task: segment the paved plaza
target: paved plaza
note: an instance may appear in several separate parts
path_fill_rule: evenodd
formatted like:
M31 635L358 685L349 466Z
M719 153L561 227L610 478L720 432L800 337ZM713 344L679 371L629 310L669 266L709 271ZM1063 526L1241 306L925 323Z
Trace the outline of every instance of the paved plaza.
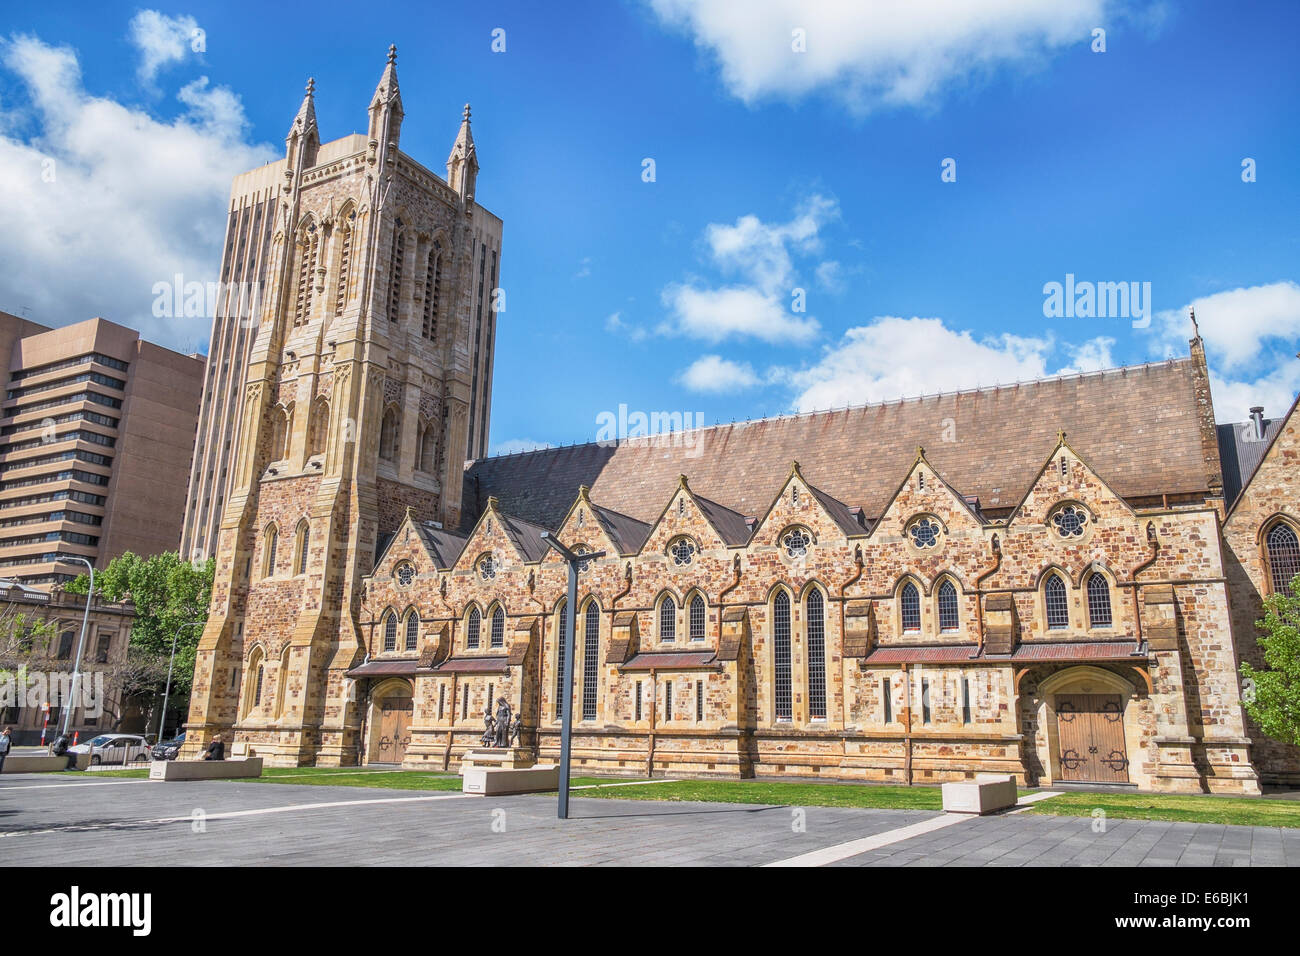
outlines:
M475 797L456 793L221 781L177 783L14 774L0 781L0 861L5 865L909 865L1179 866L1300 865L1300 829L1107 819L1103 831L1091 817L1034 816L1020 812L975 819L926 811L744 805L584 798L575 792L568 822L557 821L555 796Z

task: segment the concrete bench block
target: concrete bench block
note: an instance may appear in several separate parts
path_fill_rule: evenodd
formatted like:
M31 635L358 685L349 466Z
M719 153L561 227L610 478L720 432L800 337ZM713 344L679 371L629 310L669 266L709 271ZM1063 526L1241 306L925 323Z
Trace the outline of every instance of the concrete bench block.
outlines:
M1015 806L1019 798L1014 776L997 774L977 774L973 781L968 781L942 784L943 811L953 813L987 814Z
M68 769L68 760L66 756L57 756L25 754L11 754L6 758L3 769L4 774L58 772ZM84 772L90 765L90 754L76 754L76 769Z
M558 765L537 765L527 768L493 767L467 767L462 774L462 792L483 795L500 795L554 791L558 789Z
M262 757L213 761L193 760L153 761L149 773L149 780L168 782L183 780L253 778L262 776Z

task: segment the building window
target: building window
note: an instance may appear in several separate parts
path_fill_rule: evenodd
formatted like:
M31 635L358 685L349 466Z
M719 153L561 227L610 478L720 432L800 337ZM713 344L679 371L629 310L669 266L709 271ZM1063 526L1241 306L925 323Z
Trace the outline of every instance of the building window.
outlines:
M598 670L599 658L599 608L594 600L588 604L585 615L584 636L584 655L583 720L595 720L597 715Z
M938 605L940 630L949 632L956 631L958 627L958 601L956 587L951 581L945 579L940 586L938 593Z
M415 574L415 567L409 562L403 562L395 568L394 576L400 587L409 587L413 581Z
M635 689L634 720L638 722L642 720L643 704L643 681L636 681Z
M555 683L555 719L560 720L562 716L562 710L564 683L565 656L567 637L567 601L562 600L559 607L559 620L557 632L556 674Z
M909 533L913 543L917 548L924 549L932 548L937 545L941 529L937 522L927 517L923 517L910 526Z
M493 555L489 553L484 555L479 559L478 566L479 577L485 581L489 581L495 578L497 573L497 566Z
M301 575L306 573L310 541L310 527L305 521L299 524L298 531L297 554L298 556L296 574Z
M95 656L95 663L107 663L109 659L110 648L112 638L108 635L101 635L98 639L97 650Z
M427 258L422 323L422 336L428 340L435 340L437 332L438 310L440 296L442 263L440 254L441 244L435 239Z
M1079 537L1083 535L1089 515L1081 508L1073 505L1066 505L1058 510L1052 517L1051 522L1058 535L1063 538Z
M396 460L399 434L399 417L396 409L390 407L384 413L381 425L379 454L381 459L392 462Z
M384 635L383 650L387 652L396 650L397 630L397 617L391 610L385 615L384 626Z
M889 678L882 678L881 683L881 691L883 707L883 723L888 724L893 722L892 705L892 690Z
M409 615L407 619L405 646L405 651L415 651L418 646L418 636L419 616L413 610Z
M439 688L438 715L438 719L442 720L445 712L446 686L445 684L441 684Z
M404 224L399 219L395 225L395 230L392 247L390 284L389 291L389 317L391 322L399 322L399 312L401 300L403 271L405 254L405 245Z
M677 628L676 607L674 599L670 596L665 596L660 603L659 622L659 639L663 642L670 642L675 641Z
M468 685L463 689L462 704L462 721L468 719L469 691Z
M1289 525L1279 522L1267 533L1266 546L1273 593L1287 593L1293 578L1300 573L1300 543L1295 532Z
M505 616L502 608L499 606L494 609L491 623L490 648L503 648L504 644L504 636Z
M688 538L682 537L674 541L669 548L669 553L675 566L682 567L692 564L696 551L696 545Z
M809 717L814 720L825 719L827 715L826 700L824 601L820 591L814 588L808 593L806 604L808 659Z
M703 597L697 594L693 598L690 604L690 641L703 641L706 637L706 603Z
M1112 623L1112 610L1108 580L1101 573L1093 573L1089 579L1087 589L1089 612L1090 626L1096 628L1110 627Z
M1048 577L1045 589L1045 604L1047 620L1048 629L1063 629L1068 627L1068 603L1065 583L1060 576L1053 574Z
M671 680L665 681L665 709L664 718L665 722L670 722L673 718L673 684Z
M696 721L701 722L704 718L704 684L702 680L697 680L695 685L696 697Z
M307 458L320 455L325 452L329 423L329 407L327 401L323 398L317 398L312 404L309 418L307 442Z
M971 711L969 682L968 678L963 677L961 682L962 692L962 723L968 725L971 721Z
M273 524L267 530L265 534L265 546L263 568L263 577L271 577L275 572L276 556L278 544L278 532Z
M783 547L788 557L796 559L805 557L812 542L811 535L805 528L794 528L784 534L782 541Z
M930 684L928 679L923 678L921 682L921 695L923 724L929 725L931 722Z
M914 583L909 582L904 585L900 594L901 620L903 632L916 632L920 630L921 622L919 589Z
M433 473L436 469L436 434L432 424L426 424L421 430L420 435L417 462L417 467L424 472Z
M480 635L480 627L481 617L477 606L470 609L467 625L466 647L472 649L476 649L479 647Z
M790 600L786 592L782 590L778 592L774 600L773 613L774 689L775 701L775 713L778 720L792 720Z
M75 632L71 630L66 630L61 632L59 640L57 659L62 660L70 660L73 653L73 645L75 638Z
M355 226L355 210L350 210L344 222L336 295L335 314L341 315L347 302L352 254L352 245Z

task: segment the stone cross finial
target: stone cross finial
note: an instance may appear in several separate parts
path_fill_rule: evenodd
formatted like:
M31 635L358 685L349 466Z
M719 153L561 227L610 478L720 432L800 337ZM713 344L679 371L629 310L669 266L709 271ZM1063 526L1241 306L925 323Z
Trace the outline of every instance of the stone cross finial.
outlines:
M390 64L394 64L396 59L396 48L395 44L390 44L388 52L387 62Z
M463 112L463 118L465 122L469 122L471 115L471 107L468 102L464 105Z
M315 83L314 77L309 77L305 92L309 96L314 95Z
M1199 328L1193 307L1189 309L1189 316L1192 323L1195 337L1199 338Z

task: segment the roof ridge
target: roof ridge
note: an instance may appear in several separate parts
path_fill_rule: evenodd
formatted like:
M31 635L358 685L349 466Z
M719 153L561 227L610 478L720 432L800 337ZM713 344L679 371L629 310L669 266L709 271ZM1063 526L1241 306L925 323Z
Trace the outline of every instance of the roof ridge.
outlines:
M1191 357L1172 357L1167 359L1086 371L1066 373L1014 382L916 395L878 401L725 422L674 431L620 438L558 444L472 459L467 463L466 471L478 463L550 452L580 449L596 446L614 449L627 445L662 441L670 438L680 442L680 436L778 421L794 420L923 402L976 394L989 394L1031 386L1057 384L1075 380L1148 370L1161 366L1170 367L1191 362Z

